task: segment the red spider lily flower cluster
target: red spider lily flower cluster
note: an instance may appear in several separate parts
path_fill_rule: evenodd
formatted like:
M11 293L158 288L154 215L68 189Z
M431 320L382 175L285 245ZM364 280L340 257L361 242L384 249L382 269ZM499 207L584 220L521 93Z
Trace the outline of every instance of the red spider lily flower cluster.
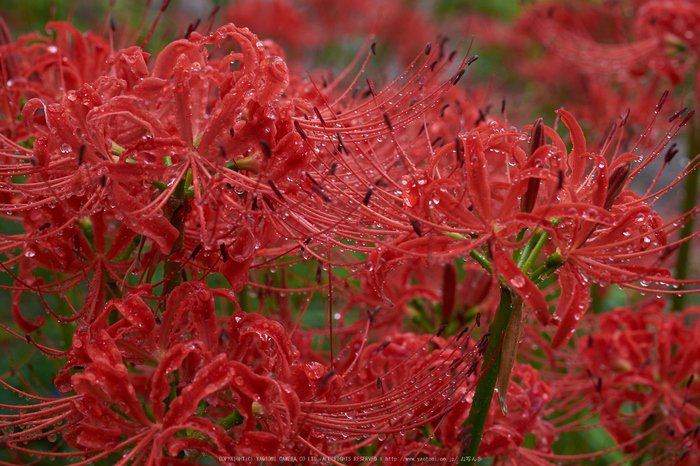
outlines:
M698 409L694 399L697 395L695 354L698 328L696 324L687 325L685 320L696 315L697 307L690 307L678 314L665 315L666 301L658 298L650 298L629 306L614 309L594 319L587 315L582 325L587 332L576 338L576 345L556 354L549 352L549 357L543 360L530 350L528 357L538 359L544 366L540 373L541 377L549 382L554 398L547 408L552 416L548 418L558 433L604 428L618 445L606 453L617 450L627 452L629 460L648 460L647 464L695 464L698 460ZM589 452L567 458L578 461L600 455ZM533 333L527 337L536 347L541 341L539 336ZM550 454L542 454L541 458L555 458Z
M428 424L434 424L452 410L454 401L464 398L470 384L468 367L478 361L478 348L468 346L468 339L396 334L384 344L364 345L362 349L349 351L336 360L335 369L328 371L320 361L302 362L283 325L257 314L237 311L226 321L216 318L214 297L222 297L237 306L235 294L229 290L211 289L199 282L186 282L169 293L163 312L156 318L142 295L132 294L108 302L104 313L87 327L75 331L71 348L65 355L68 362L56 378L56 387L63 393L76 393L60 400L32 397L36 402L22 407L33 412L3 416L3 426L58 425L46 433L27 428L9 434L5 440L7 449L27 450L19 445L30 435L34 440L61 433L68 445L78 450L87 463L128 448L130 452L120 461L159 464L164 457L174 457L183 452L191 459L194 451L215 457L240 455L260 457L299 453L316 454L327 457L355 451L358 438L366 444ZM109 311L116 311L122 319L109 326ZM46 456L61 456L51 452L36 453ZM421 398L413 396L416 389L422 390Z
M643 195L631 191L630 182L657 159L666 165L678 150L670 142L695 113L679 109L661 137L651 131L668 95L648 108L647 130L631 145L624 117L601 145L591 145L573 113L559 108L553 127L539 119L520 130L481 106L484 90L465 91L462 79L478 56L450 50L445 39L425 45L404 73L384 87L362 75L377 51L372 43L336 78L314 72L297 78L279 46L231 23L204 35L193 30L152 56L139 46L113 49L112 42L64 23L50 23L54 38L33 34L12 41L1 22L0 218L21 232L0 235L1 267L10 280L12 323L0 323L4 330L59 363L53 390L41 393L25 382L1 384L28 402L0 404L1 442L11 460L81 457L77 465L101 460L122 464L196 464L205 456L223 463L257 464L267 458L313 458L340 464L357 455L383 456L386 463L463 461L464 451L526 465L567 458L552 451L555 439L595 417L624 451L638 459L661 447L687 462L695 459L694 329L683 322L696 311L666 318L661 298L594 318L588 315L592 283L661 294L693 293L700 279L675 280L665 261L698 233L677 237L700 208L680 216L661 216L654 203L692 173L687 167L666 187L654 180ZM59 345L46 335L51 322L70 339ZM28 313L27 300L34 300L47 316ZM518 345L523 336L548 356ZM498 396L487 386L498 371ZM522 445L532 434L538 439L530 449ZM642 406L629 415L628 402ZM314 309L323 315L308 323ZM277 1L280 12L292 7Z
M507 40L512 40L514 34L521 38L527 37L544 47L546 51L539 59L521 63L522 72L537 83L545 84L550 94L555 89L569 95L575 90L569 108L576 111L586 123L604 130L629 108L628 120L635 125L643 125L645 117L657 94L670 86L675 87L687 80L687 90L698 94L699 81L695 77L694 68L698 61L698 33L700 22L695 1L666 2L662 1L617 2L616 7L604 8L584 2L574 1L564 5L553 2L544 2L530 8L519 20L519 25Z

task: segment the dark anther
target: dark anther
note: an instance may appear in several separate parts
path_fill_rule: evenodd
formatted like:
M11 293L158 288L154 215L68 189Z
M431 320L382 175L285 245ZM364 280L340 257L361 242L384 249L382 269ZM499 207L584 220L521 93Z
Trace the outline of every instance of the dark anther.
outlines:
M432 43L430 42L426 45L425 50L425 54L428 55L430 54L432 47Z
M370 311L369 309L366 309L366 311L369 321L370 326L374 325L376 322L376 317L380 308L381 307L376 307L374 311Z
M664 157L664 161L665 163L669 163L678 152L678 149L676 149L676 143L672 143L669 147Z
M51 226L52 225L48 222L40 226L39 231L42 231L47 228Z
M81 248L80 247L80 241L79 236L76 232L73 236L74 246L75 246L75 250L79 253Z
M665 90L656 106L655 111L658 113L662 108L668 96L669 92L668 90Z
M684 108L675 113L675 114L668 119L669 123L674 121L675 120L686 111L688 110L688 107L684 107Z
M563 188L564 180L564 173L562 169L559 169L557 173L558 178L557 191L561 190Z
M317 388L321 389L325 387L330 380L336 373L335 369L331 369L330 371L326 373L319 383Z
M630 114L630 108L628 108L625 113L626 114L620 115L621 120L620 125L621 126L625 126L627 120Z
M435 61L431 63L430 68L429 66L430 71L434 71L436 64L437 66L438 60L435 60Z
M312 191L321 197L326 203L330 203L332 201L330 197L326 194L319 188L315 186L311 186Z
M448 108L450 104L448 103L443 106L440 111L440 116L443 117L444 117L445 112L447 108Z
M459 164L463 164L464 162L464 148L461 140L458 136L455 139L455 147L456 159Z
M389 340L385 341L375 350L375 352L379 352L383 350L392 343L390 342L392 341L387 341Z
M422 236L422 224L419 220L415 219L410 219L410 222L415 233L420 237Z
M375 97L377 95L372 81L368 78L366 78L366 82L368 86L368 88L371 94Z
M191 33L195 31L199 25L201 20L199 17L195 22L190 24L188 27L184 38L189 40L191 36Z
M268 206L272 211L274 211L276 210L273 203L267 196L263 196L263 200Z
M363 205L368 206L370 202L371 197L373 192L373 187L370 187L367 191L362 201Z
M391 121L389 116L388 113L383 113L383 117L386 124L390 131L393 131L393 129Z
M181 204L179 204L172 214L170 220L171 224L175 222L175 219L177 219L180 213L183 209L183 205Z
M202 249L203 245L200 243L201 244L197 244L190 255L190 260L193 260L197 255L200 251ZM223 246L223 243L222 244Z
M478 312L477 311L476 318L476 323L477 327L480 327L481 314Z
M281 192L277 187L273 180L272 179L268 179L268 184L269 184L271 188L280 200L284 200L284 198Z
M479 57L478 55L473 55L467 60L466 65L469 66L476 61Z
M478 360L474 360L468 369L465 375L468 377L473 374L476 370L478 364Z
M465 69L462 69L456 74L452 81L453 86L454 85L458 85L457 84L461 78L464 74L465 73Z
M320 121L322 125L322 126L326 127L326 123L317 107L316 108L314 105L313 110L317 117Z
M220 245L220 250L222 259L224 263L226 263L228 259L227 250L226 252L226 247L225 243L222 242Z
M467 327L460 331L461 332L457 335L456 340L457 341L459 341L465 333L466 334L469 329L468 325Z
M37 160L39 159L34 156L32 156L29 160L32 166L36 167L37 166L38 166L39 161Z
M695 113L695 110L693 110L686 115L679 125L679 128L685 126Z
M504 95L502 98L501 111L502 115L503 114L505 113L506 105L506 98Z
M235 132L234 134L234 130L232 126L229 131L231 139L232 137L233 139Z
M436 333L436 337L439 337L444 331L447 327L447 324L442 324L438 329Z
M295 128L304 141L308 140L308 137L306 133L297 120L295 120L294 123Z
M483 109L478 109L479 114L479 118L476 120L475 125L477 125L482 122L485 122L489 111L491 107L490 103Z
M338 163L336 162L331 163L329 170L330 174L331 175L335 175L338 165Z
M308 172L304 172L305 174L314 184L322 189L324 189L323 188L316 179L311 176Z
M115 32L117 27L115 19L112 17L110 17L110 27L113 32Z
M108 175L105 174L101 175L100 180L101 187L105 188L107 181L107 176Z
M231 339L229 334L226 329L222 329L220 333L219 340L219 344L223 346L223 345L227 345L230 341Z
M327 88L327 83L326 79L324 75L321 75L322 84L323 88Z
M336 132L336 137L339 143L339 148L343 148L342 149L346 154L350 154L342 139L342 138L339 132Z
M266 159L270 159L272 154L271 149L268 143L264 140L260 140L259 143L263 151L263 153Z
M382 382L381 377L377 376L377 388L378 390L382 390L383 389L383 385Z
M84 159L86 147L84 144L82 144L79 149L78 156L78 166L81 166L84 161Z
M371 53L376 56L376 42L373 42L371 45Z

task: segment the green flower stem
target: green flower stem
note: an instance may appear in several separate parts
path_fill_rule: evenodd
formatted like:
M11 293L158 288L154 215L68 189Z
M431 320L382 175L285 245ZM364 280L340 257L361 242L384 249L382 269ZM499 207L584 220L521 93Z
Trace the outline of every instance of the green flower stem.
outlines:
M518 264L520 269L527 273L532 267L547 240L549 239L550 235L548 232L538 231L533 238L533 240L537 239L536 240L534 245L527 254L524 254L520 257L522 258L526 257L522 264Z
M239 425L244 422L244 417L240 412L236 410L226 417L218 421L216 424L222 427L226 430Z
M470 251L470 256L485 269L488 273L492 273L492 269L489 261L484 255L480 253L475 250Z
M538 229L533 235L533 236L526 246L524 247L517 264L520 269L526 273L530 270L550 236L550 234L540 229ZM549 221L555 226L561 223L561 219L553 219Z
M554 253L546 259L545 263L536 269L529 275L530 279L536 283L540 283L560 267L564 264L561 256L558 251Z
M513 253L513 257L512 255L514 261L519 262L521 256L523 252L524 251L520 249L516 249ZM516 238L516 242L518 242L522 241L527 231L527 228L523 228L518 234Z
M686 176L685 189L685 197L683 207L683 212L689 212L696 206L696 202L698 191L698 181L700 168L696 168L699 163L695 162L695 169L689 168L693 170ZM676 279L680 280L684 280L688 278L691 241L684 241L679 248L677 264L676 265ZM691 121L691 129L689 137L689 156L693 159L700 151L700 136L697 135L700 130L700 123ZM689 237L693 232L694 219L691 216L681 229L680 233L681 239ZM677 294L673 296L673 309L680 310L684 308L684 304L687 298L685 294ZM680 285L679 290L685 289L683 285Z
M491 334L483 359L481 377L477 384L470 412L465 426L473 426L469 434L471 438L467 447L461 455L464 460L460 459L459 465L475 465L482 436L493 396L500 365L501 351L496 352L500 345L501 337L509 324L513 311L511 293L508 288L502 287L500 295L500 304L489 330Z
M490 262L486 256L476 250L470 251L470 256L488 272L488 273L492 273ZM466 239L467 237L461 234L452 232L446 232L445 235L451 238L456 239Z
M530 240L522 249L519 255L517 263L518 267L522 270L528 270L524 269L525 263L529 261L533 248L538 244L543 232L538 229L532 236Z

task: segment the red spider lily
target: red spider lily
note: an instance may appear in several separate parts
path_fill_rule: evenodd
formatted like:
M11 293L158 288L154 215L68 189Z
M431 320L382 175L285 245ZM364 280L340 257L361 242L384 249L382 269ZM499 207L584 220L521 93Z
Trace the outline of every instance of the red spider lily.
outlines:
M584 319L582 326L590 333L577 338L575 351L569 348L551 359L552 371L542 370L542 378L550 380L555 398L547 409L558 432L574 431L604 427L618 443L614 450L625 451L631 460L649 455L653 464L693 464L697 461L698 445L696 428L698 416L695 376L697 365L693 359L697 351L697 325L687 326L683 321L697 312L696 308L689 308L682 313L667 314L663 311L667 304L665 300L656 298ZM579 461L599 455L591 453L568 458ZM565 368L567 372L563 373L557 368ZM544 454L543 458L555 458Z
M32 98L21 111L30 136L38 137L31 151L5 139L7 160L16 162L4 164L5 194L3 209L11 220L20 219L26 233L4 239L3 250L10 251L21 246L24 253L5 263L5 268L20 262L15 294L18 305L21 290L61 292L94 272L91 294L81 314L99 314L104 302L104 270L124 288L126 272L138 272L145 263L149 279L161 257L172 253L179 232L191 207L197 212L197 228L184 227L190 252L203 243L207 249L219 249L219 242L233 230L239 230L239 239L232 244L231 261L221 269L234 284L244 278L254 252L245 222L241 223L241 208L236 195L219 175L212 177L210 163L227 163L224 142L233 150L242 145L272 145L272 171L285 169L285 164L296 157L293 147L301 142L287 115L287 125L266 115L279 103L273 103L287 84L286 69L282 60L268 55L255 36L244 30L228 27L205 39L194 33L189 40L176 41L160 54L151 73L146 65L147 55L138 48L125 49L100 66L103 73L91 83L74 82L79 89L68 91L57 104ZM208 64L205 45L219 43L229 36L239 39L244 50ZM32 273L39 266L60 275L52 285L33 284ZM31 332L42 324L25 322L14 305L15 318L25 332ZM240 72L228 72L231 61L242 61ZM25 51L22 41L12 46L13 56ZM226 210L209 204L224 197ZM213 97L209 103L195 99L196 95ZM72 26L57 24L58 29L74 31ZM107 251L108 237L118 235ZM131 258L136 244L140 245L136 259ZM156 92L159 98L154 101L144 101ZM26 177L20 184L13 180L17 175ZM309 151L301 147L296 151L302 156ZM170 113L173 117L164 120L158 116ZM210 226L212 234L201 235ZM206 268L215 263L205 259ZM188 95L182 93L183 86L188 87ZM212 96L213 86L221 90Z
M301 47L312 45L318 47L356 37L360 34L371 35L381 44L394 44L393 51L401 59L408 62L425 43L437 34L437 28L430 20L424 11L396 0L340 2L327 2L315 0L274 0L267 2L256 2L252 1L238 2L225 11L226 19L236 24L245 24L256 31L262 37L271 38L293 53ZM347 19L339 23L336 18L342 17Z
M562 323L553 343L558 347L566 342L586 308L586 281L592 280L639 288L634 282L645 281L661 285L680 284L660 265L679 243L667 243L667 235L677 229L680 218L663 223L648 205L671 188L641 198L624 189L634 176L665 150L668 139L654 147L641 159L633 154L644 138L628 153L614 154L610 163L604 155L611 147L606 144L599 153L589 153L581 128L569 112L560 109L559 113L570 131L573 147L569 153L556 132L544 126L541 130L552 142L531 144L529 157L519 145L528 136L520 131L502 129L494 122L460 135L456 142L446 144L425 159L412 160L399 145L400 165L375 158L376 150L365 151L359 139L345 137L343 144L356 150L379 172L400 169L401 184L391 187L401 193L370 184L359 171L350 167L343 179L344 186L358 185L353 196L337 191L344 199L325 212L334 218L328 225L338 225L337 231L351 227L355 233L343 237L359 244L373 242L380 244L368 256L371 284L378 295L385 297L385 283L392 270L410 258L419 257L431 263L442 263L479 250L491 242L494 268L534 311L542 325L549 322L548 305L536 284L560 266L562 296L555 317ZM667 136L674 136L692 115L674 120ZM334 125L341 130L343 120L329 117L315 131ZM398 124L384 122L394 138L399 137ZM358 229L366 215L373 219L372 229ZM551 257L551 263L539 258L540 251ZM490 269L486 257L474 256ZM363 184L369 189L362 198ZM312 134L312 128L306 125L307 134Z
M617 8L599 8L584 2L570 2L564 8L560 4L548 2L525 9L517 27L497 43L512 48L509 44L518 43L511 58L518 63L518 75L527 77L535 86L542 85L537 99L566 99L568 108L589 125L604 132L626 108L630 108L628 119L630 124L641 125L655 96L671 83L675 85L682 81L697 59L697 53L689 43L693 41L695 24L692 2L680 2L674 6L667 2L624 2ZM543 45L547 52L533 58L532 49L539 50ZM527 39L534 39L535 45Z
M236 305L235 295L229 290L208 288L198 282L187 282L172 291L158 320L144 299L149 297L131 294L107 304L106 312L88 326L75 332L67 364L55 381L62 393L77 393L59 400L33 398L39 403L27 406L3 406L9 409L31 409L31 415L3 414L2 427L16 430L6 438L6 447L19 452L33 451L18 443L61 433L69 446L78 450L85 464L128 447L131 451L119 461L159 464L164 455L172 457L185 450L195 450L215 457L233 455L278 455L310 451L330 458L357 450L356 439L363 438L366 445L432 423L438 423L469 392L471 371L466 370L478 362L478 348L468 348L468 337L447 340L434 336L396 335L381 344L366 345L366 332L348 343L362 346L340 355L335 370L329 371L319 362L299 363L299 356L282 325L259 315L236 312L224 321L215 314L214 296L221 297ZM122 318L108 325L108 311L116 311ZM65 454L35 451L37 455L58 457ZM47 431L40 433L28 426L31 422Z
M119 51L100 78L66 94L58 103L48 104L33 98L21 109L29 134L38 138L31 151L6 140L6 155L17 162L5 165L8 198L3 207L10 214L20 214L26 230L33 233L40 224L41 234L32 233L5 239L4 250L30 246L36 251L37 243L69 231L75 236L73 225L81 218L90 217L92 222L110 227L115 219L126 244L137 234L140 238L138 254L132 265L139 265L142 251L149 251L146 262L157 263L160 258L184 246L184 250L171 260L183 260L186 253L204 247L199 264L205 270L214 266L221 250L220 270L237 290L242 286L257 249L273 246L281 235L299 244L329 226L304 204L311 198L330 199L319 179L304 170L314 157L310 142L320 138L313 126L292 119L295 105L312 114L313 103L281 97L289 81L285 63L272 53L279 50L273 44L264 44L246 30L228 26L205 38L195 33L166 47L156 59L151 72L147 66L148 55L134 47ZM422 98L413 109L404 110L396 125L416 121L455 83L436 84L436 62L426 63L402 90ZM373 116L373 98L353 109L355 125L366 116L368 121L352 130L374 132L377 137L390 133L383 118ZM214 60L215 49L233 37L242 51ZM60 203L64 215L54 218L36 212ZM275 255L289 246L279 246L263 254ZM11 176L27 175L26 182L16 183ZM380 93L380 100L399 90ZM298 177L306 179L306 186L298 186ZM176 248L179 228L184 237ZM23 280L34 269L28 264ZM31 211L33 224L24 220ZM228 70L240 62L240 71ZM78 194L79 202L66 200ZM235 241L228 240L232 233L238 233ZM238 195L242 190L248 194L241 200ZM89 273L94 266L80 266ZM394 106L405 105L408 96ZM54 265L50 270L65 272ZM328 85L328 93L338 84ZM122 252L118 247L111 258ZM356 143L353 136L346 143ZM440 68L448 65L443 59Z
M481 91L467 94L459 84L477 55L455 62L442 43L428 46L395 81L383 88L359 79L375 53L374 44L335 79L312 72L307 79L291 78L280 47L232 24L205 36L188 29L187 38L172 42L153 59L138 46L111 52L93 76L85 72L61 90L49 76L33 83L48 96L22 88L7 93L7 127L1 128L0 211L21 225L23 233L1 236L2 267L14 278L12 312L26 342L48 355L68 358L54 382L63 399L44 398L29 393L33 406L7 406L0 423L9 432L2 445L19 457L32 452L51 458L70 455L20 445L60 434L82 464L114 455L119 464L194 464L200 457L317 455L329 461L370 448L377 453L456 457L473 446L471 412L486 412L481 454L501 460L536 465L559 457L550 451L556 434L579 427L560 423L587 408L635 458L667 445L677 457L694 444L692 398L678 403L679 386L689 376L619 378L627 384L652 382L654 395L611 387L610 400L600 400L603 380L587 391L576 385L586 378L566 344L582 322L588 331L595 326L586 318L591 281L672 294L668 286L697 284L699 280L674 280L662 262L694 235L674 241L673 234L696 214L665 220L653 210L655 202L689 173L687 168L670 186L658 188L656 179L643 196L627 190L632 179L663 153L665 166L675 154L669 142L694 113L676 112L663 142L650 144L653 120L636 145L626 152L624 120L595 151L571 112L561 109L557 114L569 132L572 149L543 120L519 130L488 114ZM570 375L514 364L524 321L519 304L504 328L473 342L465 331L448 338L475 315L477 325L495 309L500 295L503 303L526 302L541 326L525 330L555 363L565 361L576 369ZM25 318L21 301L26 291L38 292L39 301L58 321L77 321L70 350L62 351L32 337L46 320ZM663 338L657 352L670 360L681 353L666 344L675 331L692 354L692 330L671 319L656 321L633 350L644 354L652 334ZM30 42L9 43L3 30L2 69L19 73L33 49ZM499 370L499 397L479 394L491 366ZM302 318L308 309L329 311L324 328L308 328ZM625 419L625 395L642 404L637 422ZM218 271L229 281L230 289L209 287ZM527 433L539 436L535 451L520 447ZM537 333L552 321L558 327L549 341ZM679 412L644 430L670 407ZM55 302L70 306L70 316L51 309ZM428 335L409 333L404 324L425 329ZM621 347L616 341L602 346L605 353ZM618 327L629 323L612 314ZM618 331L601 319L610 335Z
M113 53L111 46L104 38L92 33L83 34L70 24L57 22L47 24L46 29L55 33L54 39L34 33L23 36L14 42L0 43L0 53L2 57L2 83L0 89L0 108L6 117L0 124L0 132L6 136L10 136L16 141L22 141L28 137L23 126L18 120L24 101L34 98L39 98L46 102L57 103L67 91L80 88L83 84L92 82L106 71L108 59ZM4 21L0 27L5 31L4 36L10 37Z

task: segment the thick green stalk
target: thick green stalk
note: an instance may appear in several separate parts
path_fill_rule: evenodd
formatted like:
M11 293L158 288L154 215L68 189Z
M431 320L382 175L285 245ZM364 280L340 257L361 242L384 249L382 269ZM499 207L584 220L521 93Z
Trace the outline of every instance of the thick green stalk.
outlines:
M685 185L685 197L683 207L683 212L688 213L695 207L697 202L699 170L697 161L695 164L696 169L692 170L686 178ZM688 278L690 253L690 241L684 241L679 248L675 279L684 280ZM689 156L691 159L700 153L700 137L697 132L700 131L700 123L691 121L691 129L689 137ZM688 238L693 232L694 219L691 217L683 226L680 232L681 238ZM678 294L673 296L673 309L678 310L683 309L686 298L686 294ZM684 288L682 285L679 290Z
M508 288L502 287L500 295L500 303L493 322L488 330L491 334L484 356L481 377L476 387L470 412L465 427L471 426L471 430L468 435L471 435L467 448L462 453L459 465L475 465L482 436L493 396L500 365L501 351L497 351L501 342L501 337L507 328L513 312L511 293Z

